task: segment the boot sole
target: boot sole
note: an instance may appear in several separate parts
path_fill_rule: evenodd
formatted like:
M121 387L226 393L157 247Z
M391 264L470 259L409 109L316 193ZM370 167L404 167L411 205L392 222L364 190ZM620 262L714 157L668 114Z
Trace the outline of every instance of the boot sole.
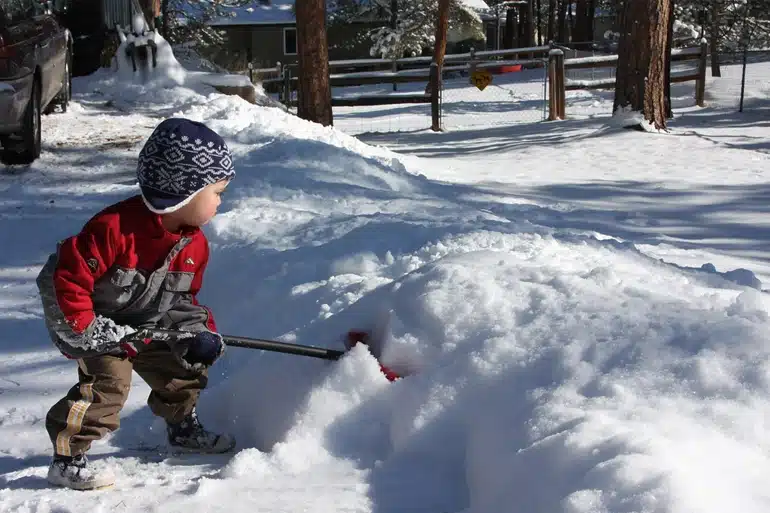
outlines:
M101 490L113 487L115 484L114 482L96 486L81 487L73 486L67 483L58 482L48 479L49 484L56 486L56 487L65 488L78 491L86 491Z
M196 448L188 448L176 446L170 446L168 451L172 454L225 454L233 451L236 445L234 444L230 446L223 449L217 450L207 450Z

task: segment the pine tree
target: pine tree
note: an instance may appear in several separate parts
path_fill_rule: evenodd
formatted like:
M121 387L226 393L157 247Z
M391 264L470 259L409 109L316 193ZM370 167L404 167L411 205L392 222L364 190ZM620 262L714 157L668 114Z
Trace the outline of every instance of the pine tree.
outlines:
M669 0L633 0L626 4L623 16L625 24L621 33L618 54L614 108L614 112L631 110L643 113L645 120L658 129L665 129L667 113L665 96L666 62L666 54L668 34L668 21L671 5Z
M196 48L202 50L219 48L225 43L221 32L207 24L214 20L234 16L233 8L246 5L254 0L161 0L160 6L161 16L161 25L156 27L164 37L173 44L193 43Z
M295 12L297 24L297 52L299 73L298 82L298 105L297 114L300 118L316 122L329 127L333 122L331 102L331 92L329 78L328 52L326 31L325 0L297 0L295 7Z
M370 53L373 57L396 58L421 55L425 49L433 49L435 42L435 22L438 11L438 0L404 0L395 2L391 0L330 0L329 7L330 23L339 23L344 24L356 20L384 21L383 26L372 29L366 35L371 42ZM479 39L484 37L481 21L477 13L458 0L450 0L450 7L448 25L449 29L461 30ZM394 17L392 10L394 4L398 10Z

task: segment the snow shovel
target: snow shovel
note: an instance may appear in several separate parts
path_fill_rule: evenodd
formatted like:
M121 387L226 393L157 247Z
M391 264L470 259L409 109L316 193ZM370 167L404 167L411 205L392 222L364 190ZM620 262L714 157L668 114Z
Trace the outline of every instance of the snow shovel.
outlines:
M305 356L328 360L339 360L347 351L337 350L313 346L297 344L267 339L222 335L224 341L227 346L247 348ZM379 341L373 339L368 332L360 331L349 331L346 338L346 349L350 349L358 343L362 343L366 345L371 353L378 361L381 354L381 349ZM141 330L136 334L138 338L149 338L153 340L161 341L176 337L189 337L191 332L147 328ZM395 381L400 376L380 362L380 369L389 381Z

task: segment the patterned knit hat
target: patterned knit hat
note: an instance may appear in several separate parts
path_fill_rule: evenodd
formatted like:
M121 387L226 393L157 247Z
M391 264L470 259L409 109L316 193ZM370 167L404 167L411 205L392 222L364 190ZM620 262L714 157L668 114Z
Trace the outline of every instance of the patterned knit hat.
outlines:
M231 180L235 175L232 158L229 149L221 137L202 123L180 118L170 118L160 123L151 135L140 152L138 160L137 174L142 196L147 207L155 213L164 214L176 211L191 201L194 196L206 186L222 180Z

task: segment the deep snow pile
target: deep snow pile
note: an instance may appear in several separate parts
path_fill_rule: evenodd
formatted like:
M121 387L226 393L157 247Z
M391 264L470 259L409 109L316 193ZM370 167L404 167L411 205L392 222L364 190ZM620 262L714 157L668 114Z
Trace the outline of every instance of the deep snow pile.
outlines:
M770 360L766 340L770 302L751 270L719 275L710 267L682 268L645 255L633 245L584 230L548 227L533 221L537 209L504 210L518 200L501 186L498 193L469 184L441 182L424 177L424 162L365 144L338 131L302 121L278 109L257 107L235 98L165 84L144 102L148 110L203 120L227 139L236 158L237 174L218 217L206 228L213 250L201 301L212 307L224 334L284 338L308 344L338 347L347 328L373 328L386 336L385 362L408 376L390 385L371 356L360 346L337 363L232 348L212 374L212 389L201 398L201 415L212 426L234 430L242 449L229 462L202 477L185 466L128 459L118 471L120 502L127 511L296 511L304 509L393 512L682 512L767 511L770 499L765 482L770 469L766 419L770 417ZM0 493L0 503L19 511L82 507L84 503L113 510L118 501L110 495L22 495L19 482L45 472L44 434L4 445L4 455L37 458L33 468L7 474L8 491ZM9 353L3 367L26 376L13 365L25 361L24 342L44 335L38 308L18 299L8 295L4 315L20 314L11 325L16 354ZM134 419L106 443L108 454L161 443L162 430L134 395ZM74 207L71 216L52 216L43 209L15 217L15 230L48 228L51 236L76 229L91 212ZM9 430L36 424L46 404L19 405L1 415ZM4 276L31 281L35 268L21 272L4 260ZM40 370L58 394L66 389L64 377ZM619 168L610 151L597 165L597 174ZM96 193L109 200L132 189L125 185ZM562 144L557 151L577 155L584 141ZM79 86L108 88L110 77L98 77ZM14 238L16 250L44 245ZM626 144L620 159L634 159L632 144ZM521 166L549 163L540 155ZM651 135L628 133L625 143ZM676 141L664 148L675 158ZM137 485L151 493L135 494ZM38 265L45 254L36 249Z
M370 472L371 495L397 509L498 511L723 511L740 496L745 509L758 512L768 505L761 478L770 468L766 456L768 445L761 426L769 408L770 367L766 346L768 300L764 294L701 270L680 269L644 256L631 245L502 219L456 200L458 191L408 172L398 156L362 144L338 132L297 120L276 110L264 110L223 99L191 108L184 115L206 121L234 144L240 168L227 208L211 225L215 254L207 297L212 304L227 305L219 316L223 328L240 334L269 333L311 344L332 345L348 328L383 323L383 312L389 312L387 363L412 376L390 387L364 352L359 350L338 366L277 355L239 354L226 382L203 403L248 444L273 454L250 451L240 454L223 473L228 477L303 470L348 457ZM742 477L726 482L717 468Z
M138 38L131 37L122 42L117 49L110 68L101 68L94 73L73 82L74 92L82 98L102 97L120 110L134 111L138 108L152 111L160 115L171 115L170 109L190 106L201 101L200 96L211 97L219 95L215 90L217 86L253 88L255 101L260 105L280 107L278 103L268 97L260 85L253 85L245 75L219 73L198 69L206 66L207 61L199 58L197 66L195 54L182 49L184 66L177 58L170 44L158 32L149 32ZM130 43L146 45L150 41L156 45L156 68L144 62L137 56L134 64L126 51ZM147 56L151 55L151 51L147 45Z

